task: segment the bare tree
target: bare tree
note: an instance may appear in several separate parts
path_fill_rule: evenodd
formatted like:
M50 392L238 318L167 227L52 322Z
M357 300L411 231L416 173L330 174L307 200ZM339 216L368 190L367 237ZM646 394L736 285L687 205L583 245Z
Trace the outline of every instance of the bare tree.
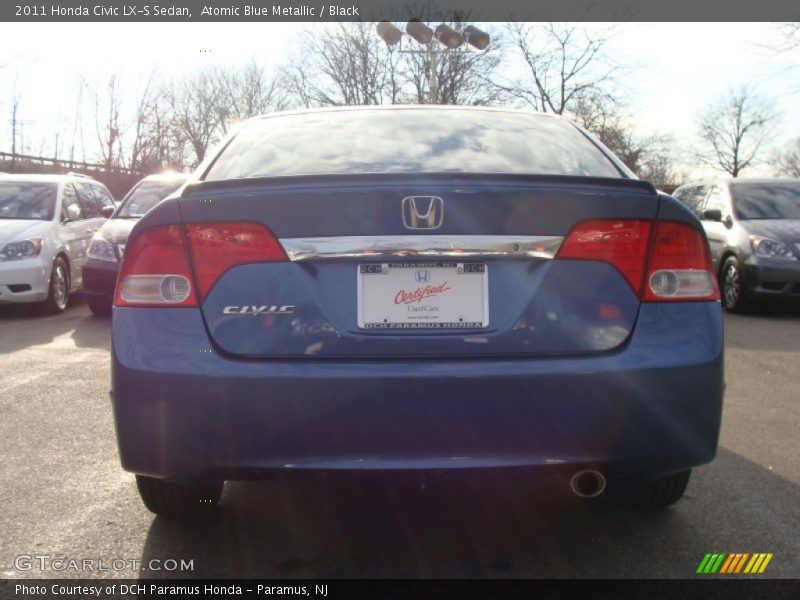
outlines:
M597 134L601 141L640 178L650 182L657 187L663 187L679 183L683 176L677 167L676 142L673 135L661 133L655 133L647 135L638 135L633 128L622 120L618 120L613 125L608 124Z
M501 101L506 94L505 90L494 84L493 79L503 59L503 39L496 31L489 31L492 42L484 51L474 51L465 47L454 51L444 51L437 54L434 60L431 54L420 47L421 52L405 54L402 63L401 77L413 90L411 97L418 103L430 103L432 95L430 88L430 70L434 69L434 84L436 88L435 103L446 105L493 105ZM466 24L459 22L452 22L448 24L460 33Z
M19 136L19 106L21 98L17 88L16 81L15 82L11 104L11 119L10 119L12 131L11 147L12 155L16 155L17 149L17 140Z
M800 65L797 59L800 55L800 22L786 22L782 23L773 23L771 28L774 35L765 43L759 45L780 60L775 68L771 69L773 77L779 77L790 82L796 90L800 89L798 85L797 76ZM793 55L796 60L791 60Z
M800 137L794 139L788 147L781 151L777 151L774 155L772 160L776 175L794 178L800 178Z
M155 72L149 75L141 92L135 108L131 129L133 139L130 145L130 157L128 167L135 171L143 173L153 172L165 168L171 168L182 170L185 166L185 139L178 128L163 86Z
M679 186L687 176L687 172L679 167L677 145L676 138L672 134L656 133L639 139L639 144L643 149L639 164L635 170L636 174L642 179L650 182L658 188L664 188L668 186Z
M605 141L606 132L610 136L614 131L622 126L623 106L621 102L598 91L586 91L577 97L569 115L574 121L595 134Z
M678 166L675 136L665 133L639 134L633 125L634 121L625 107L620 103L608 98L602 94L588 93L580 96L571 113L573 120L592 133L640 178L652 182L657 188L678 184L683 177Z
M736 177L745 169L753 165L772 132L772 127L778 117L771 102L764 97L759 95L749 86L740 86L711 101L706 107L698 119L699 134L706 151L699 154L697 158L709 165L729 173L732 177Z
M132 126L133 140L130 151L129 167L135 171L141 169L147 161L144 156L150 152L152 145L152 140L147 139L146 133L151 115L152 102L156 83L156 72L151 72L139 97L136 107Z
M146 108L148 115L145 125L143 146L145 150L142 156L139 171L146 172L167 168L183 170L188 166L186 149L187 143L185 137L178 126L170 105L166 98L162 95L152 96Z
M121 138L122 133L121 120L121 112L122 96L119 78L117 74L112 74L105 85L98 90L98 86L86 85L90 92L94 103L94 119L95 131L101 158L107 170L117 166L121 166L123 160Z
M223 133L235 122L272 111L285 109L287 103L284 90L279 84L279 79L268 75L262 66L257 63L255 59L251 58L238 68L233 68L222 72L221 91L221 101L219 107L219 118L221 129Z
M300 49L283 70L288 89L294 102L305 106L368 105L398 102L400 91L398 72L399 55L387 48L375 33L374 24L363 22L338 23L337 28L307 31L301 43Z
M306 108L310 108L319 104L318 100L319 96L316 90L316 86L313 81L314 77L306 65L297 56L292 59L290 63L282 68L282 74L288 93L288 102L292 105L298 105Z
M169 83L162 82L152 73L138 98L133 120L133 140L131 148L131 168L144 171L167 167L180 168L196 164L203 160L210 146L222 138L234 122L274 110L279 110L285 106L284 94L276 79L269 76L253 58L238 66L208 66Z
M25 126L36 122L32 119L25 119L21 118L21 110L20 106L22 97L18 84L18 73L15 74L11 97L10 117L9 122L11 126L12 169L16 161L16 153L25 154L28 147L25 137Z
M622 66L612 61L606 54L606 46L610 35L594 34L573 24L553 23L533 25L521 23L513 23L509 30L515 46L526 68L526 76L511 82L498 84L508 93L519 101L540 111L561 114L571 113L578 110L581 101L587 98L602 98L605 103L615 103L617 98L615 77Z
M800 47L800 22L787 22L774 25L781 40L772 46L775 51L790 51Z
M75 146L77 141L80 141L82 156L82 161L86 161L85 143L83 129L83 96L85 88L85 82L81 77L78 82L78 87L76 99L75 112L72 135L70 145L70 154L69 159L71 164L75 159Z
M399 47L388 47L376 33L374 23L341 23L336 27L323 30L313 29L307 32L298 52L282 71L293 103L308 107L315 106L395 104L409 102L430 103L430 70L434 70L434 83L437 89L437 104L495 104L504 91L492 84L491 79L502 60L501 40L493 35L492 45L483 52L464 50L438 53L434 64L431 54L421 46L415 45L416 53L401 52ZM453 23L454 28L461 29L461 23Z
M224 73L219 66L210 66L174 82L165 92L173 116L175 129L191 150L193 157L187 161L193 164L201 162L210 146L221 138L221 107L225 96Z

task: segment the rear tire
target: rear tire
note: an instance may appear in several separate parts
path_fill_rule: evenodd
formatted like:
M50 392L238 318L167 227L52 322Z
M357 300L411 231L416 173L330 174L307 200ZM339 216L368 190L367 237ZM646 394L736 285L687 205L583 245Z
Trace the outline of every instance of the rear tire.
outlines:
M171 518L187 518L208 516L213 513L220 499L225 482L194 484L177 484L146 476L136 475L137 488L144 505L154 514Z
M48 290L48 296L43 305L45 312L49 314L62 314L67 308L70 287L69 272L66 262L60 255L54 261L51 273Z
M87 303L92 313L99 316L107 316L111 314L112 308L112 300L100 297L87 297Z
M730 256L725 261L721 270L719 279L722 303L724 308L731 313L742 313L747 312L753 308L753 302L747 289L746 288L740 264L736 257Z
M688 484L691 473L691 468L650 481L629 481L621 482L616 492L616 497L621 503L634 508L648 510L663 509L677 502L683 496Z

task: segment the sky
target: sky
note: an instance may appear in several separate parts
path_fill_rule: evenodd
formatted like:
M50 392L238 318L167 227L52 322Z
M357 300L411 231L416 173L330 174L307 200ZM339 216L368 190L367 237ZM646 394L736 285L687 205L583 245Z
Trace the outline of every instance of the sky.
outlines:
M307 27L327 26L303 23L156 23L147 25L122 23L39 23L0 23L0 151L10 151L11 131L9 122L12 96L15 88L20 98L19 113L28 150L52 154L56 133L73 116L76 93L81 77L91 82L102 82L112 73L119 73L123 89L137 90L154 67L165 77L175 76L210 63L235 64L253 56L271 70L281 64L296 37ZM768 48L779 39L774 25L767 23L622 23L614 25L608 52L611 57L636 66L624 72L624 82L631 118L640 133L673 133L682 151L694 141L696 117L705 104L730 86L751 82L760 93L774 99L782 116L775 144L780 145L800 135L800 49L780 54ZM693 177L709 174L686 159ZM512 61L506 65L506 74L513 75L518 68ZM586 24L590 28L608 29L609 24ZM750 175L769 174L763 170L753 170Z

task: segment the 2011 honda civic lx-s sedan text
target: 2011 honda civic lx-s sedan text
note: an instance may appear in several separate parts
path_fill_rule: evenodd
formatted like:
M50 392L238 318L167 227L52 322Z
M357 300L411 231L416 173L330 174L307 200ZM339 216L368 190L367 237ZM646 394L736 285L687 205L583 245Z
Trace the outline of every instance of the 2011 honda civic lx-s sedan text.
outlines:
M186 187L148 212L132 231L116 286L113 316L113 404L122 465L135 474L144 504L158 514L177 516L203 513L218 501L225 480L256 479L287 470L392 472L513 469L558 476L580 497L610 496L640 507L665 507L681 498L693 467L713 460L717 446L723 397L722 320L718 289L704 232L696 217L677 201L639 180L599 142L565 119L527 112L473 108L384 107L333 109L277 114L244 122L198 169Z

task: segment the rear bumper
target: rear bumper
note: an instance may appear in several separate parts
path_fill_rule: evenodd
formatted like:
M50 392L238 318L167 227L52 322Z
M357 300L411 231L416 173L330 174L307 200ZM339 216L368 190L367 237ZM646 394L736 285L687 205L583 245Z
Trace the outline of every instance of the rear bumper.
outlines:
M82 275L84 294L106 299L110 302L112 301L118 272L118 263L87 258L82 268Z
M744 280L748 289L754 293L765 296L792 298L800 300L800 261L791 261L776 259L770 259L749 257L743 267Z
M234 479L259 478L277 470L378 470L552 467L567 469L589 464L650 478L707 462L714 458L718 441L723 395L722 324L719 303L643 305L635 332L624 348L611 354L583 357L342 361L320 360L253 361L226 358L211 348L199 312L194 309L114 309L112 376L114 413L123 468L136 473L177 480L211 478Z

